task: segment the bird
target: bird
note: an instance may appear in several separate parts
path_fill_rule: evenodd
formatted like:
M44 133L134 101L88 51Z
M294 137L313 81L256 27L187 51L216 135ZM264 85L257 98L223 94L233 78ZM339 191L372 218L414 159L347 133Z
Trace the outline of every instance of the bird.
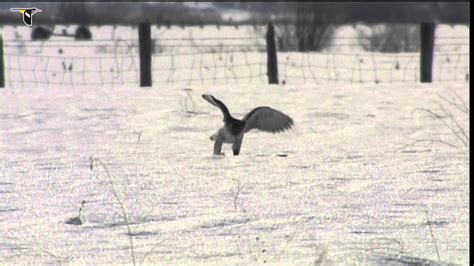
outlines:
M82 214L83 208L86 202L84 199L81 204L81 206L79 210L79 215L75 217L71 218L66 221L66 224L77 225L82 225L83 223Z
M224 155L222 148L223 143L231 143L234 157L235 156L239 155L244 134L253 129L257 129L265 132L278 133L291 129L294 124L294 122L292 118L282 112L267 106L256 107L244 116L242 120L237 119L232 116L224 103L213 96L209 94L202 94L202 97L211 104L219 108L222 112L224 125L213 135L209 138L214 142L214 155Z

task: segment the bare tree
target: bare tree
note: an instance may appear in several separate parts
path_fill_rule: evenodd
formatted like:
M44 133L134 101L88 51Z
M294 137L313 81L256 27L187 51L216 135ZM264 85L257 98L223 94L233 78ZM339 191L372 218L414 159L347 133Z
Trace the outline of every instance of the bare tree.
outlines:
M391 53L408 52L418 52L420 48L419 42L420 38L419 28L417 25L399 24L388 24L386 25L376 25L371 27L371 32L359 31L358 35L362 46L366 51Z
M330 3L323 3L313 2L311 3L301 2L296 3L296 14L295 33L298 43L298 51L320 51L328 45L334 32L334 26L328 23L328 17L332 15L331 12L323 13L319 10L322 8L331 8Z
M294 3L288 4L288 9L291 9L295 19L295 23L279 24L278 27L278 46L281 51L320 51L329 45L330 41L335 29L334 25L329 23L329 16L334 16L337 12L322 12L323 8L330 8L330 10L335 8L327 3L311 2L296 2Z

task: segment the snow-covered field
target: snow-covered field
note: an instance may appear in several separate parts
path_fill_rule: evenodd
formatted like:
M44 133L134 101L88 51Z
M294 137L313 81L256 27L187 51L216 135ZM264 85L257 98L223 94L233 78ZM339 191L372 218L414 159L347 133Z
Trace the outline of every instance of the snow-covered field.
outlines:
M393 84L319 83L268 85L262 83L215 85L157 85L152 88L140 88L136 85L116 87L80 86L69 88L20 87L0 89L0 263L5 264L30 263L54 263L95 264L132 263L131 244L120 206L113 192L114 187L123 204L132 233L134 256L137 263L189 264L251 264L262 263L342 265L377 265L419 263L450 263L464 265L469 264L469 148L443 122L456 129L462 128L469 136L468 115L464 113L463 100L469 107L469 83L462 82L422 84L415 82ZM254 107L262 105L272 106L292 116L296 125L291 131L276 135L250 131L244 138L240 156L232 156L230 146L224 146L225 156L213 156L210 137L222 123L221 112L201 98L201 93L209 93L226 103L232 114L240 118ZM75 217L84 199L84 225L65 224L67 219ZM445 115L437 119L426 110ZM99 159L91 170L91 157ZM446 115L451 113L457 124ZM107 170L113 181L108 180Z

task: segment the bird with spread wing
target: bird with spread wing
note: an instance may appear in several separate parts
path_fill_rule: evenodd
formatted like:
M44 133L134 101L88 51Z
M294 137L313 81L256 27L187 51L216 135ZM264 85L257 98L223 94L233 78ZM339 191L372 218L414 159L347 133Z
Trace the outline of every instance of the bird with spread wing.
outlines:
M244 134L252 129L256 129L267 132L274 133L282 132L288 129L292 128L294 122L292 118L282 112L266 106L257 107L244 116L245 117L241 120L232 117L224 103L209 94L203 94L202 97L211 104L219 108L223 114L223 118L224 126L217 131L218 132L209 138L214 141L214 155L225 155L221 152L223 143L231 143L234 156L239 154Z

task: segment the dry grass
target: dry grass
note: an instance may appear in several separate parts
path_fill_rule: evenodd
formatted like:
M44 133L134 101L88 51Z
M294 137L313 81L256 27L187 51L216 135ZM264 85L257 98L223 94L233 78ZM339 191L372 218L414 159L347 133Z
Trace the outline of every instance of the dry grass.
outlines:
M433 231L432 229L430 219L429 221L428 211L429 210L425 209L426 218L427 222L426 222L430 230L430 234L436 250L437 256L439 261L441 261L439 251L436 240L434 236Z
M136 265L136 262L134 248L132 231L130 225L127 213L124 206L123 202L119 196L115 187L113 178L111 176L107 167L101 160L97 158L91 157L90 160L90 169L93 170L94 168L94 164L98 164L98 165L102 166L106 173L106 175L109 181L111 190L114 196L120 207L122 217L126 225L128 233L130 244L131 253L133 265Z
M452 148L469 147L470 140L468 124L469 118L469 106L456 91L450 89L452 95L446 96L435 94L437 99L433 101L437 109L421 108L417 108L413 111L418 111L426 113L441 123L445 128L449 130L454 138L453 140L449 140L441 138L434 138L432 137L424 139L417 139L403 146L394 151L398 152L409 147L413 147L417 144L424 143L428 143L432 145L436 143L451 147Z

